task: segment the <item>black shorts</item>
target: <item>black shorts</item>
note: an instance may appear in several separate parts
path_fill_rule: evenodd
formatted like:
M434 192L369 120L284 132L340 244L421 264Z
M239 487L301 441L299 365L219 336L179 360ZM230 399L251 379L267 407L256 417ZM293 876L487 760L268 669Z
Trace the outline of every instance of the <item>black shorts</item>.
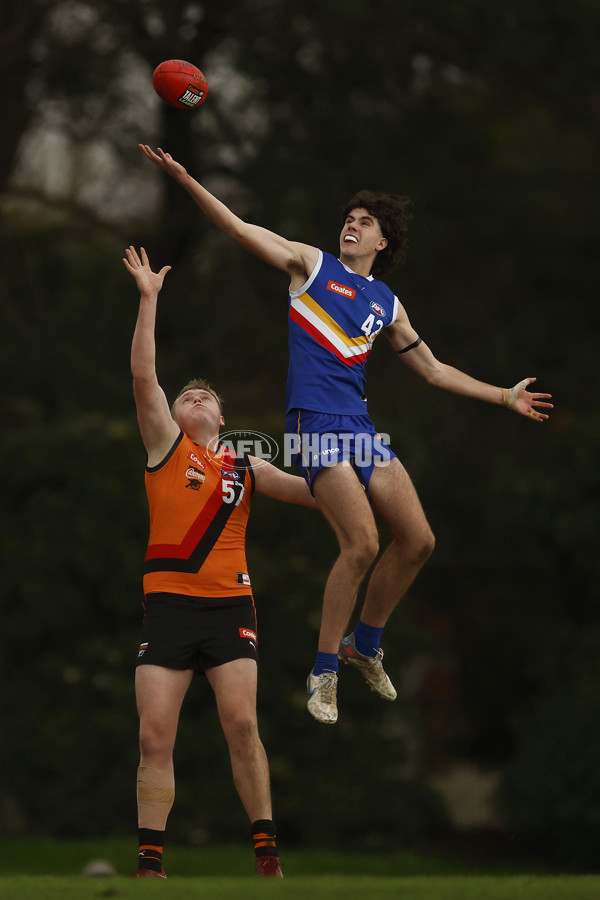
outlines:
M142 626L142 637L136 665L151 664L179 670L191 669L198 673L240 658L250 658L257 661L257 628L255 607L251 596L219 598L202 598L176 594L155 592L146 596L144 603L144 614Z

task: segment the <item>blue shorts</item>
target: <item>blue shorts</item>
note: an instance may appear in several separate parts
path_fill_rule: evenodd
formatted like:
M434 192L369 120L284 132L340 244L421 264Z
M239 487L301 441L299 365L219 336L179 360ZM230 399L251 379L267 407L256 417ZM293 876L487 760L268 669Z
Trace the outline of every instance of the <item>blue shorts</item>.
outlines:
M350 460L360 482L368 492L369 483L375 466L386 466L396 455L387 444L389 437L378 433L368 415L336 415L300 409L291 409L286 416L286 450L290 450L290 460L313 491L314 480L318 472L343 460Z

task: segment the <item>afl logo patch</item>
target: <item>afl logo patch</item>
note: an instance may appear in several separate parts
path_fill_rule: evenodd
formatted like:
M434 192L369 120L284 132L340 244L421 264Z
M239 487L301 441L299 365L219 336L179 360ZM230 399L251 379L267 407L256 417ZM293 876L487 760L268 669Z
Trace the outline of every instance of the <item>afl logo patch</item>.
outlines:
M385 317L386 314L384 309L381 305L374 301L370 301L370 307L378 316Z
M349 299L354 299L356 295L356 290L355 290L331 280L329 280L327 285L327 289L332 291L345 297Z

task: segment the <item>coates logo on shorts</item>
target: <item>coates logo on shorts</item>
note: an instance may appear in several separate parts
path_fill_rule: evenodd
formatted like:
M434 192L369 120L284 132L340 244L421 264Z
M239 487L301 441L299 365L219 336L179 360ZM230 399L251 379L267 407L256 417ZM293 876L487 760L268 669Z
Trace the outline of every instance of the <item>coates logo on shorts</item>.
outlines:
M327 285L327 289L337 293L349 299L354 299L356 295L356 290L355 290L331 280L329 280Z
M238 458L249 456L254 456L253 469L262 464L272 463L279 453L279 447L276 441L267 434L249 430L227 431L219 435L217 446L208 446L212 452L216 452L219 445L231 454ZM243 467L243 463L239 463L238 468Z

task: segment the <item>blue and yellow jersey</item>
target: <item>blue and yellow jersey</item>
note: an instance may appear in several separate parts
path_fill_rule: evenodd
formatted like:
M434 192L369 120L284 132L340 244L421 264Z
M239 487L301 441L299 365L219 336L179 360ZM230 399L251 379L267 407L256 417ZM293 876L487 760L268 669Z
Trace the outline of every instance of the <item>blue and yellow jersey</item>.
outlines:
M397 314L398 299L386 285L370 276L359 276L330 254L319 251L318 261L308 280L299 290L290 292L289 320L289 365L286 394L286 410L297 408L343 415L360 415L366 412L365 383L365 365L374 340L381 330L393 322Z

